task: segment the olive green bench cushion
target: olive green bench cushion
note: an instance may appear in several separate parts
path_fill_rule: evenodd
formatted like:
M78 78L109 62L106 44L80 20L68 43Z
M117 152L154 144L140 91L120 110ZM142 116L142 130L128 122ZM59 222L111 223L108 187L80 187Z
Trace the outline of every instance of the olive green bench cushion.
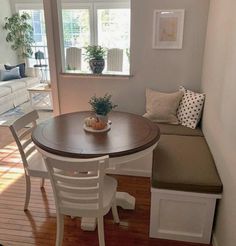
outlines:
M209 193L217 194L222 192L222 184L218 174L210 151L204 137L194 136L166 135L161 135L161 138L156 149L154 150L153 157L152 182L152 187L154 188L175 190L192 192Z
M160 129L161 134L168 135L175 135L192 136L203 136L203 134L200 128L193 129L180 125L174 125L168 124L158 123L158 126Z

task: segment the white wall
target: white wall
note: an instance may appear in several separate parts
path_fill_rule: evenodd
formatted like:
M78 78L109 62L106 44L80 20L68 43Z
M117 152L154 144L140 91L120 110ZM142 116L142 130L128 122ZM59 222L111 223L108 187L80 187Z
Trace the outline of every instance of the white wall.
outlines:
M5 22L4 19L5 17L9 17L12 15L11 10L10 4L9 0L1 0L0 11L0 30L1 28L0 35L0 64L4 64L8 62L8 63L12 64L16 64L17 62L17 57L15 53L10 47L10 46L6 41L6 32L2 30L2 26L3 26Z
M107 92L113 94L113 99L119 106L119 110L132 112L140 114L144 113L145 107L145 88L148 87L164 91L172 91L177 90L179 85L184 85L189 88L196 90L200 90L200 85L202 69L202 62L209 3L207 0L132 0L132 22L131 45L131 55L132 77L129 79L111 78L107 79L81 78L69 76L58 75L58 84L61 113L89 109L88 100L94 93L101 95ZM152 50L152 39L153 9L186 9L183 46L183 50ZM58 38L55 38L57 50L59 50ZM57 21L54 17L54 31L57 26ZM57 61L57 67L60 72L61 69L59 63ZM51 32L48 39L52 39Z
M235 13L236 5L236 0L212 0L210 6L208 29L206 42L203 71L202 84L202 89L206 94L206 100L204 114L203 126L204 132L212 152L220 175L222 180L224 189L223 198L219 205L215 230L215 240L218 246L236 246L236 67L236 17Z

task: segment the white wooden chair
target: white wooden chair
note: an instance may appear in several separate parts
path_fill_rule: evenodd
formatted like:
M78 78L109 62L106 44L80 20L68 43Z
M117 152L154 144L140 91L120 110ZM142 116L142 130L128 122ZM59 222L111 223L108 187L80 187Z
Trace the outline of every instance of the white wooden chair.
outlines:
M38 118L38 113L34 110L29 113L18 119L12 124L10 125L10 129L18 147L22 160L24 168L25 173L26 185L26 195L25 199L24 210L27 210L29 205L31 189L31 184L30 177L36 177L41 178L41 189L44 185L44 179L48 177L48 173L41 154L37 150L31 138L31 134L33 130L36 126L36 121Z
M115 223L119 223L119 220L116 203L116 195L117 181L113 178L105 175L105 170L108 166L110 157L106 156L90 159L80 159L63 157L52 154L39 149L45 159L45 163L48 170L49 176L52 186L55 200L57 215L57 229L56 246L61 246L63 241L64 221L64 215L68 215L72 217L80 217L97 218L98 228L99 246L105 246L104 233L104 227L103 216L109 212L111 207Z
M107 71L122 71L123 69L123 51L122 49L114 48L113 49L109 49L107 53Z
M81 70L81 49L76 47L70 47L66 49L66 69L73 70Z

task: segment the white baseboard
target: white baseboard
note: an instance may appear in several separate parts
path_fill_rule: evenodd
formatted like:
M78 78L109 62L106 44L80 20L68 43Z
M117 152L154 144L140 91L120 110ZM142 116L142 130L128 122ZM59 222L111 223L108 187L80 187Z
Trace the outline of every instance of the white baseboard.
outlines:
M214 233L213 232L212 241L212 245L215 246L219 246L216 238Z

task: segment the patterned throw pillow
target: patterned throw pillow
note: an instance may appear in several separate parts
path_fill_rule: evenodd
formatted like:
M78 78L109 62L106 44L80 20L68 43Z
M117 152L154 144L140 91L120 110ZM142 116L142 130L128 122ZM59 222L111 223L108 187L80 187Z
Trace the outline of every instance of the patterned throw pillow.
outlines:
M197 125L200 120L203 106L204 105L205 95L188 90L181 86L179 90L184 92L184 96L183 96L178 108L177 113L177 117L181 125L194 129L195 129Z

